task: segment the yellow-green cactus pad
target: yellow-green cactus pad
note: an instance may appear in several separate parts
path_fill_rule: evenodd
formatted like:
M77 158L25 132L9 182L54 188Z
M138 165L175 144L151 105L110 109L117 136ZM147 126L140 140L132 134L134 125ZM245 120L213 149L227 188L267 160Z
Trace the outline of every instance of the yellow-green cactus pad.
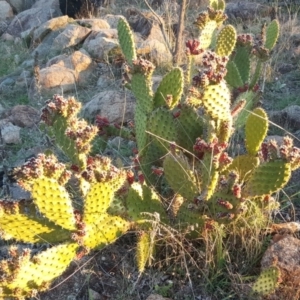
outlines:
M32 187L32 195L34 202L37 206L40 212L47 218L51 221L65 229L72 230L76 230L75 219L73 212L72 202L67 191L63 186L59 185L57 181L50 178L44 177L40 177L42 178L36 179Z
M162 221L166 222L167 218L166 214L159 197L152 189L145 185L142 186L137 183L132 184L127 196L126 201L126 205L128 210L128 214L134 221L138 222L146 218L146 220L150 216L144 216L140 213L147 212L152 214L155 213L159 213L160 217Z
M148 78L144 75L139 73L135 73L132 77L131 86L132 91L137 100L137 106L146 114L150 113L153 109L153 99L152 82L150 77L150 79Z
M95 249L95 248L99 249L114 241L120 236L126 232L129 228L129 223L125 220L120 217L116 216L112 216L104 213L100 215L98 214L89 215L84 221L86 225L85 230L86 233L82 241L83 245L89 249Z
M219 84L211 85L210 85L205 88L202 100L203 100L203 105L207 113L212 119L217 120L223 119L227 120L230 116L230 99L231 97L230 92L227 86L226 85L225 81L221 81Z
M171 109L175 107L178 103L180 99L183 92L183 87L184 77L182 69L177 67L173 69L168 73L164 76L154 96L154 107L164 106L168 106ZM171 97L170 101L167 97Z
M166 179L169 184L176 194L180 194L185 198L191 201L200 193L200 188L198 183L198 179L196 177L192 168L189 164L185 156L181 154L174 155L170 153L165 157L163 165Z
M118 30L118 37L121 48L124 55L127 61L131 66L132 64L132 60L134 60L137 58L135 46L134 39L132 32L128 23L125 18L120 18L118 24L117 28Z
M245 186L243 192L243 196L248 197L257 197L265 195L270 195L276 192L285 186L288 182L291 176L291 167L290 163L286 163L282 161L271 161L260 165L255 169Z
M201 32L200 37L199 35L200 47L203 49L207 49L210 45L212 41L213 35L214 32L217 27L217 22L213 20L208 22L207 23Z
M277 266L273 266L266 269L264 269L254 284L251 291L260 295L268 295L274 292L276 288L278 285L278 281L280 277L280 271Z
M266 35L265 46L268 50L272 50L276 43L278 39L279 35L279 24L278 20L274 19L268 26L266 30Z
M268 117L265 111L261 108L257 108L252 111L252 112L248 117L246 123L245 132L246 144L247 152L251 155L256 155L257 153L260 149L262 143L266 136L268 129Z
M240 155L234 158L234 159L228 168L225 172L226 175L228 175L230 171L237 171L240 179L242 182L246 182L249 178L249 177L256 167L258 167L259 163L259 158L257 157L246 154L247 155Z
M243 86L243 81L240 74L235 62L231 61L230 60L227 64L226 69L227 67L227 73L225 77L226 82L233 87L236 88Z
M5 278L5 274L0 284L3 294L2 296L15 297L18 291L21 295L18 296L30 296L30 293L34 290L45 290L48 286L47 284L57 277L62 274L71 262L76 257L76 249L78 248L78 244L74 243L68 243L53 247L35 256L31 259L23 259L20 256L19 267Z
M236 40L236 32L235 28L231 25L226 25L220 32L217 38L217 43L215 52L220 56L229 56L232 52L235 46Z
M117 177L115 178L120 180L115 181L111 180L107 182L99 182L92 184L89 191L86 196L84 208L84 220L88 219L89 215L96 214L100 214L106 212L110 205L113 198L115 192L124 184L125 178L124 176Z
M7 214L3 213L0 218L0 225L1 237L6 240L11 239L15 239L23 242L30 243L55 243L64 241L70 238L70 231L65 230L51 222L49 222L43 218L34 217L33 215L28 216L25 214L15 213L17 214Z
M152 244L151 246L151 238L150 233L146 232L143 232L139 233L137 244L137 258L138 269L141 274L145 269L145 267L147 263L152 255L153 249L154 248Z

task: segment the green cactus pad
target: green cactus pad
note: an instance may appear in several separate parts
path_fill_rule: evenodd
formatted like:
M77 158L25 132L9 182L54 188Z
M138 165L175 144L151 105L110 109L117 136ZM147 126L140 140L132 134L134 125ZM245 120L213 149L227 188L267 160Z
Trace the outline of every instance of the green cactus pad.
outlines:
M205 88L202 100L203 100L203 105L207 113L212 119L217 120L223 119L227 120L230 116L230 96L231 98L230 92L227 86L226 85L225 81L222 81L218 84L214 85L210 85Z
M227 64L227 73L225 77L226 82L233 87L236 88L243 86L243 81L240 74L236 64L232 61L229 61Z
M150 113L153 109L153 98L152 83L151 78L149 79L144 75L139 73L135 73L132 77L131 86L132 91L137 100L137 106L146 114Z
M261 144L265 138L268 130L268 118L266 112L261 108L257 108L253 110L253 111L248 117L246 123L245 131L246 145L247 151L250 155L254 155L255 156L259 150L261 146Z
M147 116L139 106L137 106L135 110L134 120L135 122L135 131L137 144L139 151L143 151L146 146L147 140L147 135L145 131L146 131L147 125Z
M116 216L112 216L105 214L96 214L90 215L84 220L86 224L85 229L86 233L82 241L83 245L89 249L99 249L114 241L121 235L125 233L129 228L129 223L125 220L120 217Z
M137 257L136 257L138 266L138 270L141 274L145 269L145 267L149 259L152 255L153 250L153 246L151 244L151 238L150 233L146 232L143 232L139 233L137 244Z
M164 76L154 96L154 107L165 106L167 105L170 109L174 108L178 103L180 99L183 92L183 87L184 77L182 69L177 67L173 69L168 73ZM172 102L167 104L166 100L168 95L172 95Z
M274 19L268 26L266 30L266 35L265 46L268 50L272 50L276 43L278 39L279 35L279 24L278 20Z
M150 217L144 216L140 213L147 212L152 214L155 213L159 213L160 218L163 222L167 222L167 216L158 195L152 189L145 185L142 186L137 183L133 183L131 187L126 198L126 203L128 214L133 221L139 222L139 221Z
M125 18L120 18L118 24L117 28L118 32L118 37L121 48L124 55L127 61L130 65L132 65L132 61L136 59L137 57L135 47L134 38L132 32L128 23Z
M255 68L254 74L253 74L251 79L250 80L249 89L253 89L253 88L257 83L261 75L262 69L263 64L261 60L258 60Z
M158 108L150 115L147 127L147 130L151 133L150 137L157 147L161 149L162 153L167 153L169 150L169 142L175 142L177 137L176 124L173 116L169 110L162 108Z
M271 161L260 165L255 169L245 186L243 192L243 197L257 197L265 195L271 195L279 190L287 184L291 176L291 165L282 161Z
M110 206L107 211L108 213L112 215L123 216L126 214L126 208L123 203L123 201L119 198L113 198L113 200L111 202Z
M216 50L214 51L220 56L229 56L233 50L235 46L236 40L236 32L235 28L231 25L226 25L220 32L217 38Z
M260 295L268 295L274 292L278 284L278 281L280 277L280 271L278 267L274 266L268 268L263 270L254 284L251 291Z
M224 11L225 9L225 7L226 5L224 0L218 0L218 10L220 10Z
M230 171L237 171L240 179L244 182L246 182L249 178L249 177L254 170L259 164L259 158L254 156L249 155L245 154L247 155L240 155L234 158L234 159L228 168L225 172L226 175L228 175Z
M243 82L243 83L241 86L244 84L249 82L250 70L250 48L246 46L238 46L237 48L236 46L234 59L233 61L237 67L241 78Z
M30 260L20 259L19 266L11 276L5 280L1 282L0 286L2 287L3 296L15 297L16 290L20 292L22 296L30 296L30 293L34 290L44 290L48 287L48 283L63 273L68 266L75 257L78 246L76 243L69 243L53 247L35 256Z
M69 230L76 230L75 222L75 218L73 213L73 209L72 202L70 198L68 193L65 188L59 185L57 181L43 176L44 177L35 180L32 187L32 195L34 202L37 206L40 212L46 217L57 225Z
M193 146L195 142L196 138L203 136L204 121L203 117L201 117L193 107L183 104L181 108L179 117L176 119L176 123L178 135L178 140L177 138L178 145L191 152L193 151Z
M202 49L207 49L210 45L212 41L213 35L214 32L217 27L217 22L213 20L212 20L208 22L207 23L201 32L200 36L199 37L200 45Z
M165 157L163 165L166 179L169 184L176 194L178 193L188 200L193 201L194 197L200 194L200 190L199 186L198 181L191 166L189 164L186 158L182 153L174 155L170 153Z

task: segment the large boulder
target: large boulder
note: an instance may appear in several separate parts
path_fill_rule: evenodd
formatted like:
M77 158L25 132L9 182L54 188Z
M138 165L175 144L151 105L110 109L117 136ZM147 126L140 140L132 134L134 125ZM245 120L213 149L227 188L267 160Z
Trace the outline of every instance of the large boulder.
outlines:
M12 17L13 17L13 10L11 6L5 1L0 1L0 21L6 20Z
M62 14L61 13L58 5L57 0L38 0L30 9L23 11L13 18L12 22L8 25L7 32L8 33L15 36L21 36L22 32L30 31L35 28L39 26L48 20L49 20Z
M77 85L81 86L88 83L95 68L96 64L92 60L88 53L83 50L77 51L68 56L66 55L60 55L51 59L47 64L45 68L41 69L39 77L42 92L50 91L53 93L57 93L68 92L76 90Z
M7 1L12 7L15 13L17 13L17 14L23 11L31 8L35 1L36 0L7 0Z
M94 122L94 118L98 115L103 117L107 117L111 123L120 123L129 119L133 119L134 110L135 104L135 100L133 96L129 93L124 91L118 90L106 90L108 91L103 91L95 95L92 100L87 103L83 106L82 113L84 117Z

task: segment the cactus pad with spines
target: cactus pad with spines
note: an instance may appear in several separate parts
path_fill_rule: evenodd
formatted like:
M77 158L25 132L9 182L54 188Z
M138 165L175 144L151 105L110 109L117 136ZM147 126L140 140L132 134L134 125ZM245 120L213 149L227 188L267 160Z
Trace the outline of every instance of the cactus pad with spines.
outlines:
M151 139L157 147L161 149L162 153L167 153L169 150L169 142L175 141L177 137L176 126L173 115L167 109L163 108L158 108L153 112L149 118L148 124L147 126L148 130L151 134Z
M198 182L199 178L197 179L193 170L189 164L186 158L182 153L180 155L179 153L174 155L170 153L165 157L163 165L164 167L166 179L169 184L175 192L181 195L185 198L191 201L200 193L200 188Z
M259 158L251 155L246 154L244 155L240 155L235 157L232 162L228 168L225 172L225 174L227 174L231 171L237 171L240 179L241 178L242 181L247 181L252 172L259 164Z
M135 124L136 141L137 143L138 149L141 151L143 151L146 145L147 141L147 135L145 131L146 131L147 127L147 116L145 112L143 111L141 107L137 106L135 110L134 118Z
M32 290L44 290L48 288L49 282L61 274L76 256L76 250L78 247L78 243L67 243L53 247L31 258L30 257L30 252L23 254L18 254L11 260L18 259L17 268L11 268L7 273L8 269L4 270L4 261L1 262L0 267L4 273L2 276L2 280L0 284L1 290L1 297L29 297L31 294Z
M153 103L154 101L154 106L155 108L161 106L167 106L171 109L175 107L178 103L180 99L183 92L183 86L184 78L183 73L181 68L175 68L172 70L164 76L154 96ZM172 98L170 103L167 103L167 97L169 96L173 97Z
M45 177L40 178L35 180L35 182L32 187L31 193L34 200L34 203L38 206L39 210L43 215L56 224L66 229L70 230L74 230L76 229L74 216L73 211L72 203L68 193L65 188L59 185L56 180Z
M46 241L50 243L56 243L64 241L70 239L70 231L61 229L61 227L54 224L41 217L36 216L32 213L33 214L28 215L24 213L24 209L22 209L22 213L18 212L13 213L9 214L8 213L0 215L0 223L1 239L8 240L13 238L21 241L27 243L42 243ZM30 210L35 212L35 209L30 209ZM29 208L26 206L26 211ZM0 203L2 205L4 203Z
M271 267L263 270L254 284L252 288L252 292L263 296L268 295L275 291L276 288L278 284L278 281L280 277L280 271L278 267L274 266Z
M246 197L255 197L272 194L276 192L285 186L288 182L291 176L291 164L280 161L270 161L260 165L254 170L249 180L246 184L244 188L243 195Z
M205 122L202 116L199 116L197 112L193 107L183 104L182 104L179 117L176 119L176 123L178 135L177 140L179 145L188 151L192 151L196 138L201 137L203 133L204 123Z
M232 52L235 46L236 40L236 32L234 27L230 25L227 25L221 30L217 38L216 50L214 51L220 56L229 56Z
M248 117L246 123L245 132L246 144L247 152L252 155L256 155L261 146L262 143L266 136L268 129L268 118L266 112L261 108L257 108L253 110L253 111Z
M145 269L145 267L150 258L152 254L153 248L153 246L151 246L151 240L150 233L146 232L142 231L144 232L139 233L137 244L137 258L138 270L141 274Z
M131 187L126 198L126 205L128 210L128 214L132 220L137 222L142 221L143 218L141 214L144 212L155 213L155 212L160 214L160 218L162 221L166 221L167 217L164 209L158 195L150 188L145 185L142 186L134 182Z
M276 43L279 36L279 24L278 20L275 19L267 26L266 33L265 48L269 49L267 50L272 50Z
M137 106L146 114L150 113L153 109L153 96L152 85L152 81L145 76L145 75L138 73L132 75L131 89L134 94L134 96L138 99L137 104Z
M120 235L125 233L129 228L129 223L125 220L117 216L111 216L105 213L101 214L95 214L85 215L84 220L86 223L86 227L85 229L86 233L82 240L83 241L83 245L89 249L99 249L111 243L117 239Z
M239 71L235 62L231 61L230 60L227 64L227 73L225 77L226 80L228 84L235 88L237 88L243 86L243 81Z
M207 49L210 45L212 41L213 34L215 30L217 27L217 22L213 20L209 21L208 21L203 29L202 28L201 34L199 37L200 45L202 49Z
M247 83L249 81L250 71L250 52L249 47L245 46L237 46L235 50L235 53L233 61L237 67L241 78L243 82L243 84Z
M132 61L136 59L137 58L133 35L129 25L125 18L120 18L118 24L117 28L118 30L118 37L120 45L122 49L123 54L124 54L127 61L130 65L132 65Z
M227 120L230 116L230 92L226 85L224 81L222 81L218 84L212 85L207 86L204 90L203 96L202 101L203 99L203 105L207 114L213 119L216 120L220 119Z

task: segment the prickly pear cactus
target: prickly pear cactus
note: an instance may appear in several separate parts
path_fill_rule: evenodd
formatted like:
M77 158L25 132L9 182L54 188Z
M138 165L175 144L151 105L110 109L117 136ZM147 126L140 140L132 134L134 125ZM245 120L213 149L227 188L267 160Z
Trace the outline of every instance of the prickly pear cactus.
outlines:
M114 241L129 228L129 222L120 216L109 214L109 208L114 202L115 193L125 184L127 176L125 171L121 171L112 165L110 159L101 156L87 157L90 148L90 144L95 132L95 127L87 125L76 118L77 109L80 105L73 99L67 100L56 95L52 102L48 102L42 117L48 126L53 126L52 130L58 140L61 138L58 123L62 124L65 131L67 142L60 141L65 154L69 154L72 165L60 163L55 155L48 155L40 154L15 170L15 175L20 186L31 193L32 203L22 202L8 202L4 200L0 200L0 225L1 237L5 240L13 239L28 243L50 243L53 247L36 255L31 255L29 249L20 254L16 248L11 248L9 260L0 261L0 268L2 272L1 291L3 297L19 298L33 296L38 290L42 291L48 288L50 283L65 270L73 259L92 250L101 248ZM74 198L82 204L74 208ZM73 193L68 193L71 186ZM72 150L65 146L73 146ZM72 109L71 103L75 104Z
M252 287L252 292L253 294L257 294L263 296L268 295L275 291L276 288L278 284L278 282L280 278L280 270L276 267L274 266L267 269L263 270L256 281Z

